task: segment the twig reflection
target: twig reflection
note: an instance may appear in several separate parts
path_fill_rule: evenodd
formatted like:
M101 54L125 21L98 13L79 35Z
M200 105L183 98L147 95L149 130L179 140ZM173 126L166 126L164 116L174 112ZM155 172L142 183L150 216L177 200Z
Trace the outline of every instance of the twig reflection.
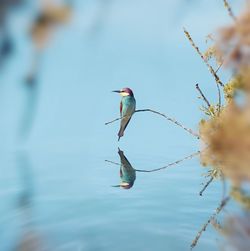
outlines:
M213 181L214 177L211 177L202 189L199 193L200 196L204 195L203 194L203 193L212 181Z
M135 169L135 171L140 172L147 172L147 173L159 171L167 168L171 166L177 165L182 162L186 160L191 159L196 156L200 155L200 151L196 151L198 152L195 152L183 158L176 161L170 163L165 166L158 168L148 170L142 169ZM117 165L121 165L121 164L109 160L105 160L105 162L106 162Z
M216 208L215 212L211 215L207 221L202 227L199 231L196 236L192 242L190 248L191 246L191 250L196 246L203 232L206 231L207 226L212 222L214 222L215 221L217 216L225 206L228 202L230 198L229 196L227 197L223 200L221 201L220 205Z

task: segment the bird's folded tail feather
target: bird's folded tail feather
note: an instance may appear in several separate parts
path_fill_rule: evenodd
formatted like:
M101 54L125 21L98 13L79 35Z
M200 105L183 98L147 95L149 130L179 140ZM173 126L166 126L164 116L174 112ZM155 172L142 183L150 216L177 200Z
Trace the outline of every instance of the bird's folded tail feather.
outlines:
M130 121L131 117L130 117L128 121L127 121L125 125L121 125L120 129L118 133L118 140L119 142L120 138L124 136L124 132L127 126Z
M124 132L124 131L123 127L121 127L118 133L118 142L122 136L123 138Z

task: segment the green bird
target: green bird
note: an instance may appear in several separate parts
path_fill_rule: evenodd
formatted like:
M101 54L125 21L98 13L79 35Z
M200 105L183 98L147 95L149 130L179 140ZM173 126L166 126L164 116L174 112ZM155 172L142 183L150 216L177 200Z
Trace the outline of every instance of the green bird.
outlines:
M130 189L134 184L135 179L136 181L136 171L132 166L124 154L123 151L118 148L118 153L120 157L120 175L121 181L119 185L113 186L114 187L120 187L124 189Z
M132 116L135 112L136 108L136 101L134 97L133 91L129 88L122 88L124 89L113 91L114 92L119 93L122 97L122 99L120 103L120 114L121 118L120 129L118 133L118 142L120 139L124 134L124 132L127 126L130 121Z

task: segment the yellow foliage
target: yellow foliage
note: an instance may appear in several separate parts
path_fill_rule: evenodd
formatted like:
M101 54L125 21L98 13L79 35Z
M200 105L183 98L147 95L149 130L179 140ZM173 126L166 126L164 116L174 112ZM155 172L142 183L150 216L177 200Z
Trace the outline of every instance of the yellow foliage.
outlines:
M204 53L203 55L204 59L204 60L208 61L212 58L214 58L219 66L222 62L222 59L220 55L217 51L216 45L215 47L214 45L209 47L208 48Z
M234 182L250 181L250 131L250 108L248 107L243 109L238 107L232 101L227 107L222 110L219 116L213 117L207 121L203 120L200 124L200 135L202 140L206 147L201 156L201 162L214 168L221 170L225 176L229 178Z
M224 87L224 94L225 98L228 103L231 102L234 98L237 90L242 89L243 85L243 79L241 75L237 75L231 79Z
M211 105L208 107L202 107L201 109L206 115L210 117L214 117L218 115L219 111L219 106L217 105Z

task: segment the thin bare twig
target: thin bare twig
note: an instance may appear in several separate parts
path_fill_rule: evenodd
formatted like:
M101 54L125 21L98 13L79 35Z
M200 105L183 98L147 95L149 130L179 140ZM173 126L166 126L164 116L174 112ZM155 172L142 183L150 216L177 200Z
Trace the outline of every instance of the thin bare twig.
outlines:
M217 87L218 99L218 113L220 113L221 109L221 103L222 105L221 96L221 91L218 83L216 83ZM217 69L216 69L215 73L217 74L224 62L221 62Z
M226 1L228 0L223 0L225 8L226 8L230 17L235 21L237 20L236 16L234 15L232 10L228 2Z
M171 118L162 113L159 112L151 109L139 109L141 110L136 110L135 113L142 112L151 112L159 115L163 117L169 121L175 124L183 129L198 139L200 138L198 134L192 130L184 126L173 118ZM121 117L105 123L105 125L107 125L119 120L120 120L125 117L126 117L126 115L122 117Z
M212 67L205 59L203 55L200 51L198 47L195 44L188 31L184 28L184 32L189 41L192 46L197 52L201 58L208 68L210 72L214 77L216 82L217 83L223 87L224 85L219 78L215 71Z
M176 165L186 160L191 159L196 156L200 154L200 151L196 151L198 152L192 153L192 154L185 157L181 159L174 162L170 163L167 165L160 168L153 169L149 170L144 170L136 169L136 171L141 172L145 172L149 173L150 172L154 172L168 168L168 167Z
M149 170L135 169L135 171L140 172L145 172L147 173L154 172L168 168L168 167L176 165L186 160L191 159L196 156L200 154L200 151L196 151L198 152L192 153L192 154L185 157L181 159L171 163L167 164L167 165L160 168L153 169ZM120 165L119 163L108 160L106 160L104 161L115 165Z
M218 72L222 66L224 62L221 62L217 69L216 69L215 73L219 73Z
M221 109L221 91L218 83L216 83L218 95L218 113L220 113Z
M136 110L136 112L151 112L159 115L165 118L169 121L170 121L180 127L185 130L189 133L194 136L198 139L199 139L199 135L197 133L190 129L184 126L179 122L177 121L173 118L171 118L162 113L156 111L151 109L142 109L140 110Z
M218 83L216 83L217 87L218 99L218 113L220 113L221 109L221 102L222 104L221 97L221 91ZM216 69L215 73L217 74L217 73L220 69L224 62L221 62L217 69Z
M197 82L196 87L196 88L205 102L206 102L207 106L210 107L211 106L209 102L201 90Z
M203 188L199 193L200 197L201 195L202 197L203 193L212 181L213 181L214 177L211 177L208 181Z
M222 200L220 204L216 209L215 211L210 217L197 234L195 238L192 242L190 248L191 246L191 250L196 246L203 232L206 231L207 226L209 225L211 221L213 221L220 212L225 206L229 200L230 198L229 196L227 197L223 200Z

